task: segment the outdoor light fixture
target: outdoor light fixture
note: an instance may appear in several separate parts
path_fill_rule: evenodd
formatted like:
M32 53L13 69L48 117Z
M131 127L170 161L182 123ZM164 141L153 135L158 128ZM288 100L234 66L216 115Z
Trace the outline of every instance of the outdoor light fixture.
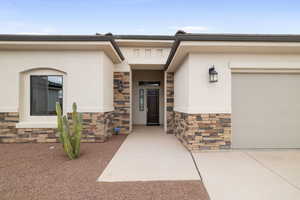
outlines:
M210 69L209 67L209 82L213 83L211 82L217 82L218 80L218 73L215 69L215 68L214 64Z
M123 81L121 80L116 80L116 83L118 91L121 92L123 91Z

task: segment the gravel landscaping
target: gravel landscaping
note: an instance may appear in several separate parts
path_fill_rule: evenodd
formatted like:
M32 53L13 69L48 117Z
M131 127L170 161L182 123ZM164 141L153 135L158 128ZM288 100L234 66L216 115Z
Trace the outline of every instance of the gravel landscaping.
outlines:
M128 199L132 200L137 199L141 199L145 200L152 199L165 199L179 200L190 199L207 200L208 196L202 184L198 181L161 181L139 182L102 183L96 182L97 179L127 136L122 135L112 137L107 143L82 143L81 157L76 160L70 161L62 150L61 144L0 144L0 199L12 199L16 200L20 199L24 200L65 199L79 200L86 199Z

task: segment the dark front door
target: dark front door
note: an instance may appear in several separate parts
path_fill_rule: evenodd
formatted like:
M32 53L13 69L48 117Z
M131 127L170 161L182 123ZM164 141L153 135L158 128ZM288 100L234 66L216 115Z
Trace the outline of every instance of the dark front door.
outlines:
M147 125L159 125L159 89L147 89Z

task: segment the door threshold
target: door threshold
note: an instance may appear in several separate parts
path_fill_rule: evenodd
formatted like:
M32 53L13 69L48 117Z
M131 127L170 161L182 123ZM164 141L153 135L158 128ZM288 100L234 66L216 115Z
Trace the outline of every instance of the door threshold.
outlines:
M150 126L160 126L160 123L148 123L145 125Z

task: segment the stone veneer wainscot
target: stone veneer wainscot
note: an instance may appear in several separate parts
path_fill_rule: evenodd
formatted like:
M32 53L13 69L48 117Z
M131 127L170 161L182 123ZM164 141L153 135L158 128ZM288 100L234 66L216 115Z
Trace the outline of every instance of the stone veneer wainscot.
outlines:
M16 112L11 112L7 113L0 113L0 143L13 143L36 142L58 142L58 136L57 129L53 128L16 128L16 125L19 121L19 114ZM107 140L112 134L113 124L112 122L113 118L113 112L107 112L103 113L82 113L83 119L83 123L82 142L103 142ZM70 119L70 114L68 114L68 115Z
M231 146L231 114L190 114L178 112L175 112L174 131L179 140L190 150L204 150L225 149L229 149Z

